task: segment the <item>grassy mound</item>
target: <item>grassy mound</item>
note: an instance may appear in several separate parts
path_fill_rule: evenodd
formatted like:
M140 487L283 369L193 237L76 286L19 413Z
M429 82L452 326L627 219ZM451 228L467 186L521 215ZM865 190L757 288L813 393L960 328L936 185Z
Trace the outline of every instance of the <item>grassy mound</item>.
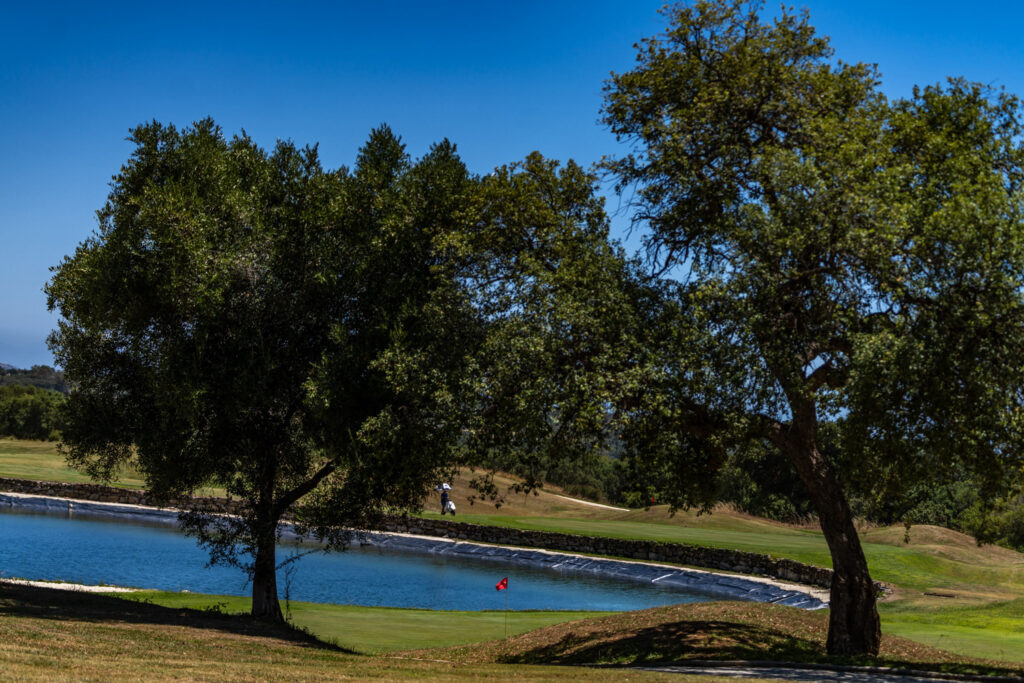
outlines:
M824 654L828 614L759 603L716 602L688 604L656 608L555 625L497 642L434 651L434 655L466 663L489 663L601 665L646 665L693 660L739 660L883 666L911 669L979 674L1022 675L1024 667L960 656L892 635L883 635L881 654L878 658L837 658Z

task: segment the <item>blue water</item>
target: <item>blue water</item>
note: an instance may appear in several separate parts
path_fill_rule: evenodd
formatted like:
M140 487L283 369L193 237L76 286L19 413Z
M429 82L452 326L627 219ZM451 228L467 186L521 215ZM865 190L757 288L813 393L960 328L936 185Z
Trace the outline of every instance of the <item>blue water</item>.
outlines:
M395 552L371 548L354 548L344 552L308 554L297 561L288 592L293 601L458 610L504 609L506 594L494 588L502 577L509 577L509 609L596 610L630 610L662 605L705 600L709 598L650 583L635 583L605 579L584 573L525 568L494 561ZM191 539L168 527L0 511L0 576L42 580L52 580L246 596L252 591L242 570L226 567L206 567L208 555ZM278 552L279 563L297 550L296 546L280 545ZM285 578L283 569L278 576L279 596L285 597Z

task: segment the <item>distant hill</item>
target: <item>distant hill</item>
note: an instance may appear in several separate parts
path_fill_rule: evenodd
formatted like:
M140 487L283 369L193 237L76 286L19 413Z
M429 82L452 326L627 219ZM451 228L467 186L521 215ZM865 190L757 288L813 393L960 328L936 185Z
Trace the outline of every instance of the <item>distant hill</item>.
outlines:
M45 365L36 365L29 369L20 369L4 363L0 363L0 386L16 385L37 387L67 394L68 390L63 379L63 373Z

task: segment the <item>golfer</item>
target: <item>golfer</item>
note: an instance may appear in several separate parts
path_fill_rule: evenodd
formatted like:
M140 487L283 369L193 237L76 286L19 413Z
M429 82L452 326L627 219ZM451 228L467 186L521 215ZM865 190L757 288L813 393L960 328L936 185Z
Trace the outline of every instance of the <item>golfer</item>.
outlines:
M444 515L448 511L449 497L449 491L452 487L446 483L442 483L435 489L441 491L441 514Z

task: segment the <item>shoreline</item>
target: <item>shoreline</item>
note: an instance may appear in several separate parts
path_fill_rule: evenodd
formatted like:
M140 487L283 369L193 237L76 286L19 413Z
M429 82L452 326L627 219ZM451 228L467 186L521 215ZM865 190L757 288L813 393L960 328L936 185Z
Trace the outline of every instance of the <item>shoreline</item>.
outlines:
M365 531L352 530L352 542L412 554L440 554L561 571L577 571L635 583L655 583L701 593L713 598L765 602L813 610L827 607L829 590L758 576L729 574L656 562L598 557L543 549L487 544L462 540L397 532ZM107 503L21 493L0 492L0 508L63 516L121 520L177 527L178 510L173 508L157 508L124 503ZM282 538L288 541L308 541L294 532L291 524L284 522Z
M151 589L134 588L118 586L92 585L56 581L36 580L0 578L0 585L5 584L79 592L94 593L129 593L145 591Z

